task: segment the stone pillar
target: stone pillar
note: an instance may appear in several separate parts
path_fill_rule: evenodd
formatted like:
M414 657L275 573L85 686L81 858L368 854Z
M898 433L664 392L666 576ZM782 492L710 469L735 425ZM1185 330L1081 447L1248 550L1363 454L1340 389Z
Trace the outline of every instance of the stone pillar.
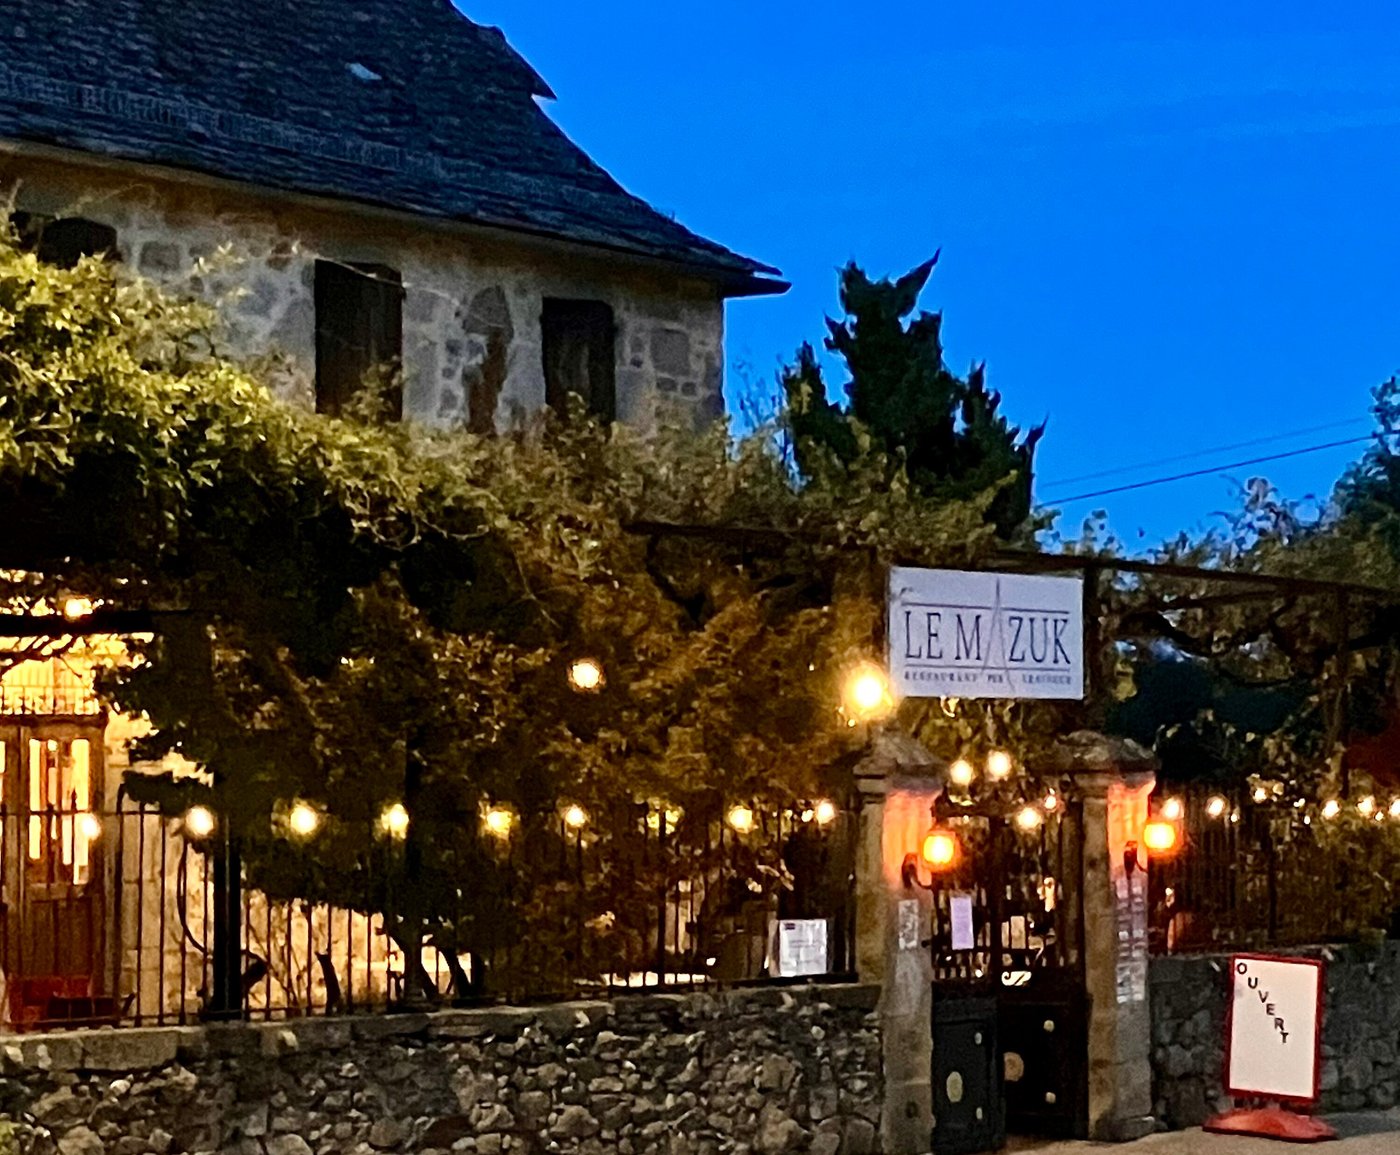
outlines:
M929 1150L931 1134L932 976L929 952L923 944L931 926L930 896L923 890L903 886L902 868L906 854L917 851L931 822L931 806L943 787L943 765L908 735L878 732L856 772L862 800L856 864L857 909L856 960L860 980L881 985L880 1012L885 1085L880 1150L886 1155L918 1155Z
M1129 843L1139 843L1148 815L1148 801L1155 782L1156 761L1150 752L1134 742L1081 731L1069 736L1055 751L1056 770L1072 775L1083 806L1083 900L1085 977L1089 1006L1088 1043L1089 1080L1088 1109L1089 1138L1102 1141L1127 1141L1153 1131L1150 1057L1151 1027L1147 987L1147 880L1145 870L1124 862Z

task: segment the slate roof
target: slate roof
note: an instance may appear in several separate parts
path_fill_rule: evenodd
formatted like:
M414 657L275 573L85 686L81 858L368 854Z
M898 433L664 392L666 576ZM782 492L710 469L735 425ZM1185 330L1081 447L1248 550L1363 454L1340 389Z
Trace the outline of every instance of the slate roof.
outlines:
M497 29L474 24L444 0L4 0L0 32L0 137L38 142L147 163L184 168L264 186L350 200L596 245L688 266L734 293L781 291L776 270L702 238L626 191L563 134L536 102L554 94Z

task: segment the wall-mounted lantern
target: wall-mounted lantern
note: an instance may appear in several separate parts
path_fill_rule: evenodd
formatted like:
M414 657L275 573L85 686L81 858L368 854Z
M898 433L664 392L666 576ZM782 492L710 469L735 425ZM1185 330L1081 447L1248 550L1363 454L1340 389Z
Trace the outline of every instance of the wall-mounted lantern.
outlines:
M929 890L934 883L924 884L919 880L919 868L921 864L934 876L951 872L960 865L963 853L961 840L956 832L945 826L935 825L923 836L918 854L912 852L906 855L902 868L902 879L906 888L919 886Z

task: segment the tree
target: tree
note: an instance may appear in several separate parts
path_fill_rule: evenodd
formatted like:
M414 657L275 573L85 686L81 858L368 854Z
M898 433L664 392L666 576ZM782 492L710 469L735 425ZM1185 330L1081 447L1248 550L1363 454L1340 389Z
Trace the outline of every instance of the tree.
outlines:
M872 281L855 263L848 264L841 274L840 302L845 318L827 321L826 349L842 357L848 374L845 409L831 400L813 348L805 343L782 377L796 461L803 475L811 481L833 467L845 468L873 448L902 470L918 493L931 500L968 500L990 490L998 490L987 515L1001 537L1009 538L1024 526L1030 516L1034 449L1045 432L1043 424L1022 435L999 411L1001 395L987 388L984 365L975 365L965 380L946 368L941 341L942 315L923 312L908 320L937 262L937 256L896 280Z

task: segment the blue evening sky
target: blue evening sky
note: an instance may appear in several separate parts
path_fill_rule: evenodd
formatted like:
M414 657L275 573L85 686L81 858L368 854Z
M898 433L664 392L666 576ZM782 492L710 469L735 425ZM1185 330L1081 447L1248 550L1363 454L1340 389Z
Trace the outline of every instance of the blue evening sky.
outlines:
M546 3L458 0L476 21L498 25L559 94L549 114L627 187L702 233L781 268L794 285L788 296L735 302L729 309L728 390L742 371L765 378L836 309L835 269L852 256L874 273L902 273L941 247L944 256L922 303L944 312L948 362L958 372L980 358L1017 422L1051 421L1037 464L1042 499L1365 434L1369 390L1400 365L1400 10L1391 5L1291 0L1143 5L1087 0L1075 4L888 2L867 9L821 0ZM1097 506L1130 542L1145 544L1211 521L1249 475L1265 473L1291 497L1325 491L1360 446L1350 447L1065 506L1068 530ZM1082 484L1080 476L1303 430L1298 436Z

